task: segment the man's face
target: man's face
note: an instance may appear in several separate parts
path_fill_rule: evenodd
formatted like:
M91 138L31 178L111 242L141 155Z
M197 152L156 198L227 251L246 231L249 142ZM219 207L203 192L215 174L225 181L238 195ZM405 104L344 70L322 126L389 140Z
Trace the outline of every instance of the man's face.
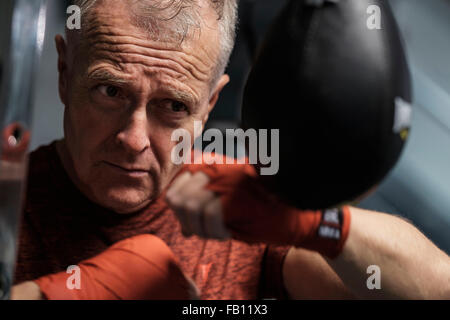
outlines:
M203 26L200 33L187 39L183 43L151 40L147 32L131 24L128 1L102 1L95 9L95 19L76 47L69 42L67 48L61 36L56 38L59 55L60 95L66 107L64 123L66 152L71 163L72 178L85 195L98 204L120 213L130 213L142 209L152 201L172 179L179 168L171 162L171 150L178 143L171 140L172 131L182 128L193 134L194 121L205 122L218 97L219 92L228 81L228 76L223 76L217 85L212 86L211 82L218 55L217 15L204 1L200 1Z

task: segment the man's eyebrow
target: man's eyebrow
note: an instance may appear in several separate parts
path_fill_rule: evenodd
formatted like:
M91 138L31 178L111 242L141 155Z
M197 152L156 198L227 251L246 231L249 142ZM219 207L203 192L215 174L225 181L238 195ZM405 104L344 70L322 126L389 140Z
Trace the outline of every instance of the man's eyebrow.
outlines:
M170 94L173 99L182 102L186 103L192 106L194 106L198 104L198 102L196 98L189 93L172 87L173 86L164 86L164 91L168 94Z
M116 75L109 71L105 69L97 69L93 71L88 73L87 77L89 80L93 80L101 82L106 82L114 84L121 85L125 84L129 82L130 81L126 79Z

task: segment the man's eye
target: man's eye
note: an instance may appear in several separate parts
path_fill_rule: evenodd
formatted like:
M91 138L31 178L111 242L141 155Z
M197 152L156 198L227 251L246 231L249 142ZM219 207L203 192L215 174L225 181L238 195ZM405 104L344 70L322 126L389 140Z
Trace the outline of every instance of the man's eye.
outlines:
M188 107L183 103L178 101L168 100L167 100L163 102L163 106L169 110L170 111L178 113L181 112L186 112L188 111Z
M113 98L118 96L119 92L119 88L116 87L111 85L102 85L98 87L98 88L103 95Z
M180 102L176 101L175 100L172 104L172 109L174 112L178 112L187 111L187 106L184 104Z

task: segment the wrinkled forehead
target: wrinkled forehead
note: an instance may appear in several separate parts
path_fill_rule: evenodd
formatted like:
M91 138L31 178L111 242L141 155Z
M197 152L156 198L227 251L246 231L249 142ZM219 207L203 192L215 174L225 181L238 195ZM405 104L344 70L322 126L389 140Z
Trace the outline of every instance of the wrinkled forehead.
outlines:
M131 40L143 46L147 45L158 49L178 51L197 59L213 71L216 66L219 55L220 45L220 37L218 17L215 11L206 0L193 0L191 6L165 6L151 5L152 1L146 1L126 0L122 1L110 0L97 0L94 6L90 8L89 12L83 13L81 30L67 31L68 46L74 53L74 59L81 54L88 54L89 58L94 58L95 48L98 43L110 44L112 47L121 40ZM120 52L120 45L116 49Z

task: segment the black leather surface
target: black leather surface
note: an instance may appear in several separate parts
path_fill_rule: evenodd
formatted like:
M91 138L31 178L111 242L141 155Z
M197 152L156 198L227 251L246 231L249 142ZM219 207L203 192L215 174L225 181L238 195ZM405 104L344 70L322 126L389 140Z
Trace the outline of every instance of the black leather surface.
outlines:
M395 164L405 143L393 129L395 106L395 98L400 97L407 102L411 102L410 79L398 28L386 1L360 0L342 0L337 3L326 3L321 7L305 6L305 1L293 0L287 6L272 26L250 75L244 95L242 115L244 128L269 128L280 129L280 171L276 176L264 178L268 186L302 209L327 208L356 198L380 182ZM367 26L367 7L374 4L381 7L382 30L370 30Z

